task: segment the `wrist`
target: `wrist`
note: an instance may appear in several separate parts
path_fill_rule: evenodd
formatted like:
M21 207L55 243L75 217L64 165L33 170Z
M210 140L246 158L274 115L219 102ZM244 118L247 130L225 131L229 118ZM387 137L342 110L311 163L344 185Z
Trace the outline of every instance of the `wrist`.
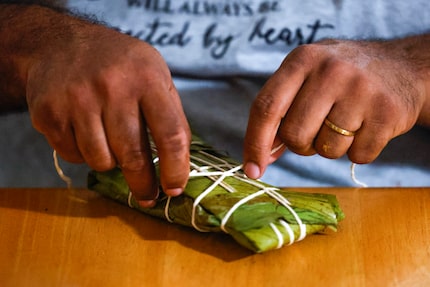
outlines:
M409 61L415 68L417 75L418 81L422 83L422 87L421 91L423 96L422 103L422 107L418 116L417 123L424 126L430 127L430 51L430 34L423 34L425 35L420 35L408 37L404 39L404 51L407 56Z
M403 62L400 70L405 70L413 76L414 84L409 87L411 89L415 89L420 96L415 100L415 104L420 106L418 113L417 124L430 127L430 34L425 34L421 35L415 35L392 41L389 46L390 50L400 62Z

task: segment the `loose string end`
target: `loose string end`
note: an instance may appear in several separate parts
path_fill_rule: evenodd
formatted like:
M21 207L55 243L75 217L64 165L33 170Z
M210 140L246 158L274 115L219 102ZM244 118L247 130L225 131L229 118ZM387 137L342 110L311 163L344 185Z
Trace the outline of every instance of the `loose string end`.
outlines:
M359 186L363 187L365 188L369 186L365 183L361 181L356 178L355 171L356 163L352 163L350 168L351 176L352 181Z
M70 189L72 188L72 179L64 174L64 173L59 164L58 159L57 153L55 149L53 152L53 157L55 169L56 169L57 173L62 180L67 184L67 188Z

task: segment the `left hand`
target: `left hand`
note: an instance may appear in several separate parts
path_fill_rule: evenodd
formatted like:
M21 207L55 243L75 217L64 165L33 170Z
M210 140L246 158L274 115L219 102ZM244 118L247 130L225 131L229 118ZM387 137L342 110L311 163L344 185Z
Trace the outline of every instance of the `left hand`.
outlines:
M335 159L347 154L353 163L368 163L374 160L392 138L406 132L414 126L426 100L425 82L418 70L397 48L395 41L389 42L370 42L326 40L321 42L298 47L287 56L280 67L267 82L258 95L251 108L244 149L244 168L247 175L252 178L259 178L264 172L267 165L277 159L286 148L300 155L311 155L317 153L324 157ZM338 127L355 133L355 136L346 136L338 133L323 123L327 118ZM285 146L271 155L272 150L281 144Z

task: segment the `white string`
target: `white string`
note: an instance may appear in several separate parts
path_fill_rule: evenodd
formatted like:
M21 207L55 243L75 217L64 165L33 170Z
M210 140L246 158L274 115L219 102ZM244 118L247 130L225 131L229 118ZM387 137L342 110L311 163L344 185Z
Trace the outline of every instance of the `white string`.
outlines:
M127 202L129 207L132 208L134 208L132 202L133 196L131 190L129 190ZM153 164L154 164L158 163L159 159L160 158L156 157L153 160ZM166 217L166 219L170 221L169 218Z
M289 210L294 217L300 229L300 235L297 241L303 240L306 236L306 225L302 222L297 213L293 210L288 201L288 200L274 190L268 190L268 194L274 198L286 208Z
M175 222L170 218L169 213L169 208L171 200L171 196L168 196L167 199L164 211L165 218L171 223Z
M284 143L281 143L281 144L271 150L271 155L272 155L278 151L285 146Z
M168 222L173 223L174 221L170 218L169 213L169 209L171 200L171 196L168 196L166 200L166 204L164 209L164 213L165 217ZM133 192L129 191L127 203L130 208L134 208L132 202L132 197L133 199L132 193Z
M296 212L292 208L289 201L277 192L278 188L265 186L255 181L250 180L243 174L236 174L242 167L242 165L234 166L228 162L209 153L202 151L198 151L203 155L221 163L216 165L199 157L190 156L195 160L208 166L199 166L192 162L189 162L194 169L190 171L189 177L208 177L215 182L205 190L194 200L191 218L191 224L197 231L205 232L209 231L199 228L195 222L196 216L196 210L201 201L212 191L219 185L223 187L229 192L235 192L236 190L224 182L224 179L229 176L234 176L238 179L261 189L236 202L227 212L223 218L220 225L221 230L228 233L225 226L235 211L244 204L253 199L264 194L266 194L274 199L290 211L300 228L300 235L297 241L302 240L306 235L306 226L301 220ZM56 150L53 151L54 164L57 172L61 179L67 183L69 189L72 185L72 181L70 177L66 176L59 165ZM270 226L278 238L278 243L277 248L283 247L284 241L283 235L273 222ZM289 245L295 241L294 233L290 225L283 220L279 220L280 224L283 225L290 238ZM173 222L169 215L169 210L171 199L170 195L167 199L164 211L165 218L170 222ZM351 178L359 185L366 186L355 178L354 167L354 163L351 167ZM127 202L129 207L133 208L132 201L133 196L131 191L129 191ZM271 151L271 155L281 149L285 145L281 144ZM158 163L159 157L153 159L154 164ZM209 169L214 169L217 171L209 171ZM227 167L228 170L222 169Z
M219 185L220 185L227 176L234 176L238 179L261 189L236 202L226 213L221 221L220 229L227 233L226 224L237 209L247 202L261 195L266 194L276 200L292 213L300 229L300 235L298 240L302 240L306 235L306 226L301 220L296 212L291 207L289 201L277 192L278 188L272 187L268 187L255 181L250 180L244 175L235 173L241 169L242 169L242 165L231 168L233 166L225 161L211 155L211 157L222 162L225 167L229 167L229 170L225 170L220 167L222 165L216 165L211 162L205 160L198 157L193 157L193 159L207 165L200 167L192 162L191 166L194 168L190 173L190 177L204 176L212 179L215 182L205 190L195 199L191 216L191 224L197 231L205 232L209 231L201 228L196 224L196 210L202 199L203 199ZM295 241L294 233L289 225L284 221L280 223L285 227L290 239L289 245ZM279 238L279 234L282 235L277 227L274 231ZM277 240L281 247L284 243L283 237L282 239ZM282 147L282 145L274 149L274 153ZM218 171L209 171L210 168L217 170ZM211 154L205 153L203 154L207 156ZM219 176L218 179L214 177Z
M237 177L237 179L241 180L247 183L257 187L264 191L265 193L276 200L289 210L289 211L294 217L300 229L300 235L297 241L299 241L305 238L306 236L306 226L301 220L295 211L291 208L291 204L287 199L277 192L280 189L273 187L269 188L257 182L249 180L250 179L246 178ZM241 206L239 205L235 207L233 211L239 207ZM293 235L293 242L294 240L294 233Z
M227 212L221 221L220 225L220 229L227 233L226 225L233 214L237 209L247 202L257 197L265 194L274 199L286 208L292 214L300 229L300 235L298 240L302 240L306 235L306 226L301 220L298 215L293 209L289 201L276 191L280 189L273 187L269 187L257 181L248 179L245 174L239 172L243 166L241 165L235 166L225 160L202 150L197 152L211 160L191 155L190 165L192 169L189 174L189 178L196 177L206 177L214 181L209 187L198 195L194 201L191 217L191 225L197 230L201 232L208 232L209 230L202 229L196 223L196 217L197 209L201 201L218 186L221 186L231 193L237 192L235 189L224 181L227 177L233 176L237 179L259 188L259 190L243 198L234 204ZM294 232L289 224L283 220L279 220L280 224L284 227L290 239L289 244L292 244L295 240ZM270 223L271 228L275 233L278 239L278 248L282 247L284 243L283 235L274 223ZM171 197L167 197L167 201L164 210L164 215L169 222L173 222L169 215L169 210ZM271 154L275 153L285 146L281 144L271 151ZM151 148L156 153L156 147L152 145ZM158 157L155 157L154 163L158 163ZM202 145L195 141L190 144ZM129 206L131 202L131 191L129 197ZM203 165L200 167L196 162ZM215 163L209 160L215 161Z
M279 223L280 221L281 225L283 225L286 230L287 234L288 233L290 240L288 244L288 245L292 245L290 244L294 243L295 236L293 231L291 227L287 222L283 220L279 220Z
M202 163L207 165L205 166L199 166L191 161L190 164L191 167L195 169L190 172L190 177L197 176L199 176L200 173L204 173L208 170L212 168L220 171L222 176L222 174L226 171L222 167L232 169L234 166L221 159L219 160L223 163L219 165L215 165L211 162L205 161L205 160L195 156L191 155L190 158L195 161ZM224 188L229 192L235 192L236 190L225 182L220 182L220 186ZM215 171L214 174L207 173L207 177L215 182L216 178L216 177L212 176L215 175ZM199 151L200 154L203 151ZM202 154L206 154L208 153L204 153Z
M227 223L231 216L237 209L238 208L247 202L265 193L265 191L264 189L257 192L251 194L244 198L243 198L233 205L223 218L220 225L221 230L222 230L226 233L228 233L225 227L226 223Z
M219 183L223 181L227 176L232 175L233 175L235 171L241 169L241 168L240 164L239 166L225 172L210 186L197 197L194 201L193 205L191 223L193 227L197 230L202 232L206 232L206 230L204 230L198 227L195 223L195 219L196 211L197 207L201 200L205 197L214 189L219 185Z
M355 170L356 164L354 163L352 163L350 167L350 173L352 181L357 185L363 187L367 187L369 186L365 183L357 179L355 174ZM286 145L283 144L285 143L282 143L280 144L271 150L271 155L277 152Z
M62 180L67 184L67 188L69 189L72 188L72 182L71 178L65 175L59 164L58 159L57 153L55 149L53 152L53 157L55 169L56 169L57 173Z
M283 235L282 234L275 224L271 223L270 222L270 226L276 235L278 240L278 243L276 249L278 249L282 247L284 243Z
M132 201L132 192L129 190L128 198L127 203L128 201L128 206L132 208L133 208Z
M362 187L367 187L369 186L365 183L361 181L356 178L355 171L356 163L352 163L350 167L351 179L352 179L354 183Z
M367 187L369 186L365 183L357 179L355 174L355 170L356 164L354 163L352 163L350 167L350 173L352 181L357 185L363 187ZM285 143L282 143L280 144L271 150L271 155L277 152L286 145L283 144Z

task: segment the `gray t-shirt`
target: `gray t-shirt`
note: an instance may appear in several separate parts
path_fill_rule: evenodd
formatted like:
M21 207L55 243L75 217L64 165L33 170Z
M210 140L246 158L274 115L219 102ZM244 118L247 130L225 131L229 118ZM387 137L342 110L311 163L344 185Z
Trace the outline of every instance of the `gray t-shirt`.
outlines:
M68 2L69 7L81 13L92 14L118 30L151 43L160 51L173 73L175 82L181 96L187 116L194 131L209 143L237 159L241 159L243 137L246 129L249 107L267 77L274 72L288 53L300 44L310 43L328 37L355 39L380 38L385 39L426 32L430 26L430 2L423 0L408 1L396 0L377 1L371 0L284 0L274 1L252 0L145 0L111 1L77 0ZM374 163L356 167L357 178L371 186L430 186L430 155L429 148L430 130L417 127L410 132L392 141ZM346 157L335 160L326 159L317 155L309 157L299 156L287 151L284 156L268 168L263 180L279 186L354 186L350 176L350 163ZM31 175L32 181L21 177L19 183L0 179L0 186L4 181L9 185L21 185L26 182L32 185L48 185L51 181L37 182L33 180L52 162L47 152L33 155ZM82 178L84 168L64 164L68 173ZM9 172L16 171L16 162L11 161L3 174L6 178ZM4 152L5 158L12 158L9 153ZM20 170L25 174L25 166L20 166ZM40 169L34 168L38 164L45 167ZM22 121L18 119L16 123L22 125ZM0 128L6 130L6 124Z
M430 26L430 4L424 0L417 0L410 2L396 0L384 1L364 0L360 1L346 0L280 0L276 1L248 0L221 1L217 0L157 0L97 1L82 0L69 2L69 6L81 12L92 14L124 32L148 42L157 48L165 58L173 72L191 75L207 76L216 75L269 75L276 69L289 51L299 45L313 42L320 39L329 37L362 39L363 38L391 38L427 31Z

